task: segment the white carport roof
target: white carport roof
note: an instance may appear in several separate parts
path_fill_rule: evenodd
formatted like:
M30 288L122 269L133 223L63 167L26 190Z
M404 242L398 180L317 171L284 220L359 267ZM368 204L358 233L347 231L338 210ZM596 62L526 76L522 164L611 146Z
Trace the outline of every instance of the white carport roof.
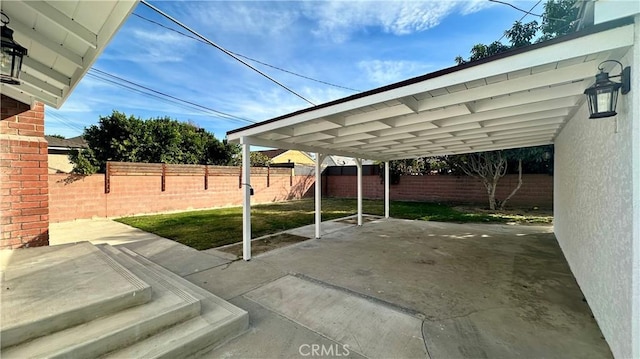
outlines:
M86 73L137 4L138 0L77 1L0 1L1 10L11 19L8 27L14 31L14 40L28 50L28 55L23 60L21 85L0 84L0 93L29 104L34 100L41 101L50 106L60 108L73 89Z
M227 136L230 141L260 146L315 152L378 160L389 160L552 144L556 135L586 99L582 92L594 82L598 64L606 59L620 59L634 43L633 18L627 18L598 25L570 35L487 58L476 62L453 67L348 97L228 132Z

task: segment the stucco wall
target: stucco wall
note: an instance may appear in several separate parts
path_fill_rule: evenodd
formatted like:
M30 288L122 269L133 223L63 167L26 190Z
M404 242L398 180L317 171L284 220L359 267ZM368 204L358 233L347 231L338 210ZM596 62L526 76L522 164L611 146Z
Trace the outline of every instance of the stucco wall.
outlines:
M554 222L556 236L574 274L615 357L620 358L630 358L639 354L632 349L632 321L638 320L633 298L633 281L638 279L633 276L634 247L633 222L632 146L634 142L632 107L631 96L638 96L639 88L634 88L630 94L619 97L617 118L590 120L587 108L583 105L558 136L555 142ZM632 52L628 52L623 62L629 64ZM597 64L593 64L595 75Z
M73 165L70 161L68 155L64 154L48 154L48 174L61 173L70 173L73 169Z
M272 159L272 163L292 163L306 165L314 165L315 161L305 154L300 151L296 150L289 150L277 156Z

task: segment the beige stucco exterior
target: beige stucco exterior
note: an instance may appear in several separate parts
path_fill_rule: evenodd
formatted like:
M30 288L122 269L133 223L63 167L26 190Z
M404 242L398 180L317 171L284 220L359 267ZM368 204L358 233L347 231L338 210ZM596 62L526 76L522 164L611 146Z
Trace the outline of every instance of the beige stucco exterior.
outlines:
M52 174L55 173L70 173L73 169L73 164L70 162L67 154L48 154L48 173Z
M304 165L314 165L314 159L309 156L309 155L302 151L294 150L289 150L279 155L274 157L270 162L275 164L284 163L292 163Z
M616 358L636 358L640 356L640 299L637 288L640 284L639 257L640 237L637 230L640 219L638 215L640 192L638 180L638 149L640 145L640 130L639 89L640 52L638 48L640 32L636 21L636 36L635 45L622 59L623 66L632 66L633 75L631 92L618 98L618 116L601 119L590 119L586 104L581 107L562 130L555 141L554 228L559 243L610 348Z

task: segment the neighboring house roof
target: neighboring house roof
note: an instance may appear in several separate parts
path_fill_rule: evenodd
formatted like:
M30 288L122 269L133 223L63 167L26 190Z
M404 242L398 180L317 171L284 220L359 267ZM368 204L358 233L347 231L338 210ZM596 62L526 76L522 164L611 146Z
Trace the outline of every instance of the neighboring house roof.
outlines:
M258 152L263 154L269 158L270 159L272 159L287 151L289 151L285 149L276 149L272 150L268 150L258 151Z
M47 139L49 149L56 149L60 150L69 149L88 148L86 141L80 136L75 137L67 139L62 139L57 137L49 136L45 136L46 141Z
M277 149L273 150L258 151L270 158L272 163L283 163L292 162L302 164L313 164L315 160L313 157L306 152L297 150Z

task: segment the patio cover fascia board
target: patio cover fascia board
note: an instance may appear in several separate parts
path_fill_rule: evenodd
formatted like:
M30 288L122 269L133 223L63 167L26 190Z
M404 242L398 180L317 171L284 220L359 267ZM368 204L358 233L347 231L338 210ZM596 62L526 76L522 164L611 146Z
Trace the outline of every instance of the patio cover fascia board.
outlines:
M510 51L477 61L445 69L299 111L227 132L229 141L252 145L288 149L386 161L396 159L550 144L572 113L584 103L582 92L593 80L599 61L620 56L633 45L633 16L601 24L560 38ZM444 140L452 140L448 146L437 146ZM407 150L394 150L394 145L402 145ZM477 136L474 146L469 143L473 134ZM441 92L430 97L421 97L430 92ZM538 126L542 132L530 130ZM521 129L523 136L515 136ZM514 135L511 141L506 134ZM477 141L484 136L486 141Z
M36 1L1 1L2 11L8 15L11 21L8 25L14 32L14 40L26 48L28 52L23 62L19 85L0 84L1 93L30 105L34 101L40 101L55 108L60 108L103 51L137 5L139 0L116 0L93 2L76 0L60 2Z

